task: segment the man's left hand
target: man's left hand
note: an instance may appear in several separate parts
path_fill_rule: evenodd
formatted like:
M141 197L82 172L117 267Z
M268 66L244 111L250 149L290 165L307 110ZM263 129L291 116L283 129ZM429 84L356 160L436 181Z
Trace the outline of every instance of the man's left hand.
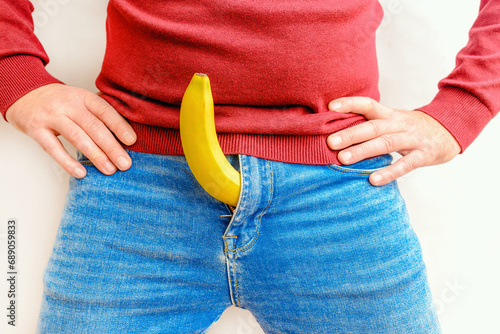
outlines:
M362 115L369 121L337 132L328 137L327 144L333 150L339 150L338 158L341 163L347 165L369 158L384 154L396 152L403 156L392 164L371 174L369 180L372 185L379 186L386 184L420 167L441 164L449 161L461 152L460 146L451 134L440 123L430 116L420 111L412 111L391 109L384 106L372 99L364 97L347 97L337 99L329 103L328 108L333 111L343 113L354 113Z

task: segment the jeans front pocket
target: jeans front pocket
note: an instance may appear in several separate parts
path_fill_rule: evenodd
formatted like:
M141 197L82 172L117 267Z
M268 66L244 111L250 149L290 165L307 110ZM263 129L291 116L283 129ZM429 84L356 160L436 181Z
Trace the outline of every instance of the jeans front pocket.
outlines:
M85 167L92 166L94 166L93 162L88 159L84 154L79 151L77 151L77 153L76 160L80 163Z
M391 164L393 159L390 154L387 154L368 159L349 165L328 165L329 168L337 172L345 174L357 175L368 176L372 173L387 166Z

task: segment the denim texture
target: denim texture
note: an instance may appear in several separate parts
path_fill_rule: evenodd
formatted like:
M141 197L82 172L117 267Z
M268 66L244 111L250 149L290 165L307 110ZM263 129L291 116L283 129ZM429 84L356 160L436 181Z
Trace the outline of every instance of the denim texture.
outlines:
M242 155L227 157L242 174L242 189L239 203L233 214L227 206L209 196L198 184L190 172L183 156L154 155L130 151L134 166L128 171L105 176L88 163L88 176L81 180L71 179L70 189L52 254L44 274L44 293L38 327L39 333L205 333L230 304L250 310L266 333L400 333L424 334L441 333L428 285L419 242L409 222L404 202L395 182L382 187L372 187L367 180L370 172L391 163L391 156L382 156L349 166L289 164Z

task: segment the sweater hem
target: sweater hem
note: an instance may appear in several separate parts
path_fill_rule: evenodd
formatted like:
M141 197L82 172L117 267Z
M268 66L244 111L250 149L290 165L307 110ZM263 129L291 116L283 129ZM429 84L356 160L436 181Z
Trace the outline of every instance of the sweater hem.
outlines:
M335 151L330 149L327 144L327 138L330 134L306 135L283 135L261 134L247 134L217 133L219 143L224 154L243 154L260 158L282 162L313 165L341 165L337 157L339 151ZM168 155L184 155L180 137L180 133L178 129L174 129L143 124L129 121L138 138L135 144L131 146L123 146L127 149L144 153ZM363 122L361 121L351 125L352 126Z

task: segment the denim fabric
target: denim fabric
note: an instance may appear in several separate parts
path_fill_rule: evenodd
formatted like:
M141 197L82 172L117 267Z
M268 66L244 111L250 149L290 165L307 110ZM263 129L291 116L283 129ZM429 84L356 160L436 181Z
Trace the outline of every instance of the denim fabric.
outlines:
M132 169L106 177L89 165L87 177L81 180L72 179L66 205L52 254L44 275L44 294L39 322L39 333L204 333L230 304L250 310L266 333L413 333L441 333L433 306L418 240L409 223L404 203L395 182L380 188L371 186L368 181L369 172L390 163L390 156L383 156L350 166L300 165L270 161L248 156L229 156L230 160L242 173L242 189L238 206L233 215L227 206L211 197L197 184L182 156L166 156L129 152L133 160Z

